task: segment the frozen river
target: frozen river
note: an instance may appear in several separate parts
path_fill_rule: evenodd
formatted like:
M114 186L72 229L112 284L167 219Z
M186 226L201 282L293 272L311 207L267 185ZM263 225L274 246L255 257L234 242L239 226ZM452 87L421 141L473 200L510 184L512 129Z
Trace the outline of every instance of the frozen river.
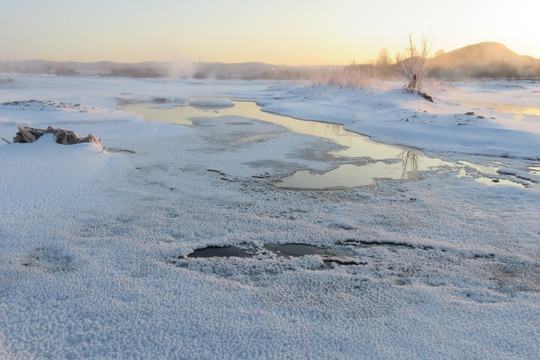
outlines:
M345 129L339 124L302 120L262 111L260 107L253 102L243 102L218 99L198 99L187 103L149 104L128 104L123 110L138 114L149 120L187 126L207 126L218 127L223 126L234 129L219 133L220 141L228 141L226 134L245 134L245 137L230 139L237 142L262 141L266 138L291 133L312 136L334 144L335 148L326 152L325 162L334 167L331 171L320 172L304 169L298 171L276 182L275 186L286 189L311 190L347 189L363 186L376 186L376 179L397 180L418 180L420 172L430 171L445 172L453 171L458 178L473 177L476 181L489 185L504 185L523 186L528 183L522 179L516 179L506 174L506 178L501 179L500 162L492 161L487 165L479 165L464 161L449 162L441 159L427 156L416 149L374 142L368 137ZM251 126L258 121L266 122L277 125L286 130L266 133L256 133L259 128ZM316 153L311 148L305 151ZM260 158L261 163L266 159Z
M511 127L512 115L461 104L464 98L480 103L498 103L502 90L511 103L534 102L538 84L506 82L457 84L433 91L434 104L388 83L389 91L372 88L354 90L287 82L193 81L10 75L13 81L0 83L0 136L11 140L18 125L63 127L102 138L102 144L58 145L45 135L33 144L0 144L0 358L175 358L200 359L309 358L532 359L538 354L540 307L540 194L539 181L540 139L535 132Z

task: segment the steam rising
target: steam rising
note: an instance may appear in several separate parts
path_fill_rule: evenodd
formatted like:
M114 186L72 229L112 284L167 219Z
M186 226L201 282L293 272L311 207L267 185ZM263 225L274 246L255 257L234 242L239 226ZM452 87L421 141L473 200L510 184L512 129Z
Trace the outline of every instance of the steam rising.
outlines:
M168 63L168 72L167 70L168 77L175 79L180 78L191 78L195 72L196 67L194 63L186 56L178 55Z

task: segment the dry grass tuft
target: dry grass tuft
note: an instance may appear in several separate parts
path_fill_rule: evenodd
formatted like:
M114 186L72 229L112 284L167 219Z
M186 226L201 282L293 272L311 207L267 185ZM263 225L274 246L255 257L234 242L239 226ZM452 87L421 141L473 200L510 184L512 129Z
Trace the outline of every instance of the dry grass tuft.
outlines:
M374 75L372 70L367 66L353 63L349 65L337 67L330 72L325 74L312 83L316 86L326 84L339 87L340 88L363 88L371 85Z

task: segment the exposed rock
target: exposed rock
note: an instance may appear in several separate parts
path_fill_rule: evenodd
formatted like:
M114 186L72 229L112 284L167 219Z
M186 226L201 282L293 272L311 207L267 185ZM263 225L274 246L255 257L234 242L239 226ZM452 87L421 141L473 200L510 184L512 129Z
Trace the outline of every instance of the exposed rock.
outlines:
M44 130L30 127L19 126L18 131L13 139L13 143L31 143L35 141L44 134L52 133L56 138L57 143L65 145L81 143L101 143L101 138L97 139L92 133L85 137L81 137L72 130L57 128L56 129L51 126Z

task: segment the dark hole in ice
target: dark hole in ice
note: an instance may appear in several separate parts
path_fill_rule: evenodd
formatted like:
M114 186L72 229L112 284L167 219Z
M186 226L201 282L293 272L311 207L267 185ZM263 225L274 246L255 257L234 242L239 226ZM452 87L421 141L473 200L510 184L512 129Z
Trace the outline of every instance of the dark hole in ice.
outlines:
M363 262L356 259L354 250L349 248L336 246L332 247L318 247L313 245L289 243L290 244L267 244L263 247L267 250L276 254L280 257L298 257L312 255L318 255L322 257L324 265L321 268L331 268L332 264L336 264L345 266L360 265L366 265L368 262Z
M327 247L320 247L304 244L289 243L287 244L267 244L263 246L265 250L275 254L279 257L286 257L286 258L307 256L310 255L318 255L322 257L325 265L323 267L328 268L331 263L335 263L341 265L361 265L366 263L354 259L355 254L354 250L343 246ZM184 257L185 259L196 258L236 257L243 258L253 257L260 252L252 249L246 249L234 246L217 247L216 245L199 249Z
M415 248L412 244L387 241L367 241L352 239L348 239L346 240L341 243L346 244L354 245L360 247L396 247Z
M234 246L220 247L212 246L208 247L195 250L195 251L187 256L187 258L201 258L224 257L240 257L244 258L251 257L255 254L251 251Z
M287 257L297 257L309 255L326 255L326 251L327 249L305 244L267 244L263 247L268 250L280 256Z
M354 256L355 254L353 250L343 247L319 247L311 245L295 243L290 243L286 244L266 244L264 247L265 249L283 257L297 257L311 255L319 255L325 258L332 257L343 257Z

